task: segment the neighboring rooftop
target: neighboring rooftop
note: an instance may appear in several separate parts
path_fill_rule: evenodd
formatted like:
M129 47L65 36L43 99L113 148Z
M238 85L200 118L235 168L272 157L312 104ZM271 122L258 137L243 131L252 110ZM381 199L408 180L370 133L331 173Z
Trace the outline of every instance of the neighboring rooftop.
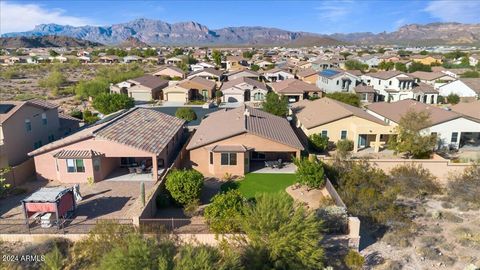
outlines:
M32 100L22 101L0 101L0 124L4 122L12 116L17 111L22 107L26 105L37 107L42 109L47 110L58 108L58 105L43 100L37 99L30 99Z
M452 111L459 113L468 117L474 118L478 120L480 120L480 100L476 100L476 101L465 103L460 103L453 106L451 108Z
M307 83L303 81L296 79L292 78L286 80L280 81L272 84L272 88L276 92L285 94L288 93L294 93L315 92L319 92L321 91L316 85Z
M267 90L268 90L265 84L257 80L250 78L246 77L242 77L234 80L223 83L221 90L227 89L239 84L246 83L260 89Z
M245 133L249 133L299 149L303 150L303 146L287 120L283 118L268 113L245 105L243 105L237 108L229 110L223 110L212 113L206 118L202 122L188 144L187 149L190 150Z
M304 126L309 129L351 116L355 116L361 118L377 123L381 125L386 125L386 123L371 115L362 109L339 101L328 98L321 98L313 101L307 100L303 100L292 105L292 110L296 117L302 124Z
M168 85L168 81L167 81L156 76L150 75L144 75L144 76L132 79L129 80L152 89L165 85Z

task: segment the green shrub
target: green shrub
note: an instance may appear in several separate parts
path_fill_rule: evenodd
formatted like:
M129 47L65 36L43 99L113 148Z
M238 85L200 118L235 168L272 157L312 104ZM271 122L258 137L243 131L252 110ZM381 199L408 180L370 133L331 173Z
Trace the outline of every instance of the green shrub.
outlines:
M360 270L362 269L365 262L365 259L361 254L354 250L349 250L349 251L345 257L345 263L349 269L356 270Z
M63 269L64 262L64 258L56 244L53 249L49 253L45 254L44 261L45 259L44 263L41 268L43 270L59 270Z
M66 80L62 72L55 70L50 73L46 78L39 80L39 86L45 88L47 88L53 91L54 90L58 90L58 88L62 86L66 81Z
M398 188L399 194L408 197L418 197L428 195L436 194L440 193L441 189L438 183L436 178L429 170L422 167L422 165L417 165L413 163L408 164L399 165L390 170L390 175L393 181L393 185Z
M199 199L201 190L203 185L203 181L204 177L201 173L197 171L192 169L188 170L178 170L174 169L167 176L166 187L169 192L174 200L180 204L185 206Z
M329 139L327 136L323 136L320 134L313 134L309 136L308 141L310 149L314 150L315 151L322 152L328 149Z
M106 115L124 109L128 109L133 107L135 103L134 104L134 99L125 95L113 93L113 94L106 93L102 93L94 98L93 107L103 114Z
M323 165L314 155L310 159L303 157L298 158L294 158L294 163L296 166L296 178L298 183L306 186L310 188L322 188L325 184L325 178Z
M176 110L175 116L188 122L193 121L197 119L197 116L195 112L192 108L188 107L181 107Z
M337 154L341 157L346 157L350 151L352 151L354 147L354 145L353 141L346 139L342 139L344 140L339 140L336 144Z
M477 195L480 194L480 164L475 164L465 169L463 173L459 175L453 175L450 180L448 184L447 190L450 200L458 205L463 203L467 208L471 208L478 209L480 206L480 196Z
M447 95L447 102L450 104L454 105L459 103L460 101L460 97L456 94L452 94L454 93Z
M334 205L323 207L317 210L317 215L320 220L322 220L322 224L323 228L326 233L346 233L348 226L348 214L345 208Z
M245 199L238 190L229 190L229 191L215 195L212 199L211 204L206 207L205 210L204 215L212 231L216 233L231 233L240 231L240 224L239 219L241 219L242 212L243 206Z
M325 96L327 97L344 103L357 107L360 107L360 99L357 95L353 93L335 92L333 93L329 93Z

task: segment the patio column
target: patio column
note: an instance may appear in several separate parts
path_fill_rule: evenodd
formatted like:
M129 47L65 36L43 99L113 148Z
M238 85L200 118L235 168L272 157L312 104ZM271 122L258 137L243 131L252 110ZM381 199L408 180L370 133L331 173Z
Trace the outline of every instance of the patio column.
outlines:
M381 134L376 134L376 136L374 148L374 152L379 152L380 148L380 140Z
M358 151L358 146L359 136L355 133L354 132L353 141L354 145L353 149L353 153L359 152Z
M155 155L156 156L152 156L152 177L154 181L157 181L158 179L158 169L157 156Z

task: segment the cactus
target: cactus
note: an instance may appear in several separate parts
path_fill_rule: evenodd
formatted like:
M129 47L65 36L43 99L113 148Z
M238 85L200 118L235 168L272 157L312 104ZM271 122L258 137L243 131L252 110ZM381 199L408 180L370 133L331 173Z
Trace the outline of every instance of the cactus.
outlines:
M145 186L144 182L141 182L140 189L140 194L141 192L140 196L141 196L142 205L145 206Z

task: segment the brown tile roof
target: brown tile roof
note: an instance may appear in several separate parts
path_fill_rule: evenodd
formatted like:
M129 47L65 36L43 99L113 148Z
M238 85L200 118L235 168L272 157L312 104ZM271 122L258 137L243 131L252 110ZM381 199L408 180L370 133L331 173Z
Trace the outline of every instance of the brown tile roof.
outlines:
M229 110L223 110L212 113L202 121L187 147L188 150L193 149L229 138L240 134L247 133L255 135L274 141L293 147L297 149L304 150L302 145L289 123L285 118L279 117L245 105L243 105L237 108ZM247 109L250 116L244 114Z
M480 100L475 101L466 103L460 103L455 105L451 107L451 110L469 117L476 118L474 119L480 120Z
M159 154L177 131L183 127L185 121L152 109L142 108L137 107L126 111L120 111L108 116L93 126L89 126L71 135L48 144L29 153L32 156L70 144L93 137L100 137L107 140L113 141L155 154Z
M426 111L430 113L430 119L431 125L435 125L451 120L461 117L461 115L457 113L436 107L425 104L414 100L406 99L408 100L404 100L390 103L384 102L375 103L368 105L368 110L369 110L378 114L397 123L399 122L402 116L406 114L409 110L413 110L418 112L422 111Z
M408 74L411 76L418 79L431 81L445 76L449 76L447 74L440 72L431 72L419 71L415 71L415 72Z
M209 73L218 77L219 77L223 75L223 71L215 69L216 68L204 68L206 69L196 71L189 74L188 76L190 77L190 76L198 74L204 72Z
M279 82L273 83L271 87L275 92L283 94L292 93L316 92L318 92L322 91L316 86L317 85L307 83L303 81L296 79L291 78L291 79L284 80Z
M257 77L261 75L261 74L255 71L248 69L242 69L226 74L229 76L237 74L242 72L246 72L249 73L254 76L258 76Z
M167 65L166 65L162 67L155 72L153 73L156 73L166 69L170 69L180 73L185 74L185 72L181 69L175 66Z
M317 71L312 69L313 68L308 68L306 69L300 70L297 74L298 77L306 77L310 76L318 74L317 73Z
M429 94L438 94L438 91L434 89L434 87L428 84L420 82L415 86L413 87L412 92L417 93L422 92L420 93Z
M152 89L160 87L164 87L168 86L168 81L167 81L156 76L150 75L144 75L144 76L136 78L129 80L132 81L136 82L139 84L147 87Z
M362 109L339 101L328 98L323 98L312 101L305 100L292 104L292 110L302 125L309 129L351 116L362 118L381 125L386 125L386 123L371 115Z
M260 89L268 90L265 84L257 80L246 77L242 77L234 80L223 83L221 90L224 90L230 88L234 86L242 83L246 83Z
M190 79L189 79L179 82L179 86L186 89L200 89L198 90L205 89L214 89L216 85L215 81L208 80L201 77L195 77Z
M384 80L389 79L393 77L397 76L404 73L399 71L395 71L391 70L393 71L381 71L373 73L368 73L365 75L380 79Z

